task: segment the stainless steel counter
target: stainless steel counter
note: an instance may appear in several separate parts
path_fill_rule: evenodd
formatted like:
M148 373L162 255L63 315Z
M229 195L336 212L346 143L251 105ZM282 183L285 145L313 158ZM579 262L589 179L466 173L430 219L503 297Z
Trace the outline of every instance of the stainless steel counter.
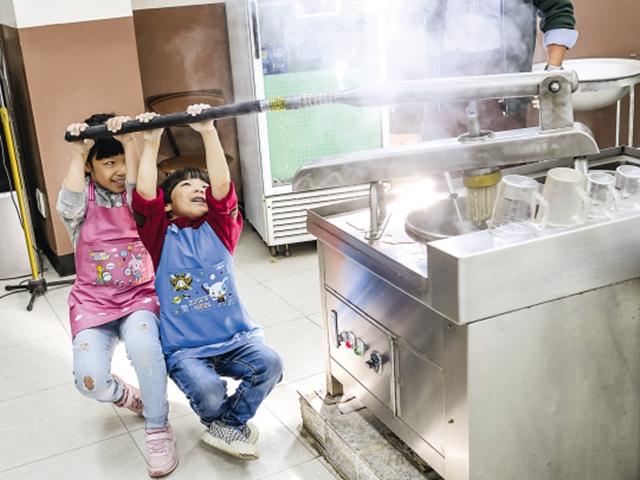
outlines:
M424 244L416 242L404 232L404 211L390 204L391 217L382 239L370 242L363 239L370 215L364 203L356 201L309 212L308 229L318 238L326 340L327 388L335 394L343 388L353 393L447 480L554 479L640 479L640 235L640 215L563 231L549 232L524 242L501 244L484 231ZM592 165L615 160L593 158ZM638 160L617 156L615 161Z

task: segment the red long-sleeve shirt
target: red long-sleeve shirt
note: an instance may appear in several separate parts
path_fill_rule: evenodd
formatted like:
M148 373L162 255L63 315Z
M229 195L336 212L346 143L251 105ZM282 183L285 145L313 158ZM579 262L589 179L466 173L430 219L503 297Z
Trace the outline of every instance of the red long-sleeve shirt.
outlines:
M234 186L232 182L228 193L223 199L217 200L211 195L210 187L205 190L205 197L208 208L208 213L195 220L183 217L175 219L169 219L166 213L162 190L158 187L155 199L147 200L142 197L134 189L132 201L132 207L138 221L138 229L141 240L151 255L156 270L159 264L166 232L170 224L174 223L180 228L192 227L198 229L206 220L228 250L233 254L242 229L242 218L237 209L238 201Z

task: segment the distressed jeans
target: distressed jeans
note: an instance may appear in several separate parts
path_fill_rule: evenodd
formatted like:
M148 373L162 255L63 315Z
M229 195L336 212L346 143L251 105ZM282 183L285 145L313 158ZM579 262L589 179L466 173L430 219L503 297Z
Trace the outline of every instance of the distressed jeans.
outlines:
M265 344L255 341L246 344L221 355L205 358L187 358L180 361L170 369L169 374L178 387L183 391L189 400L192 408L207 427L215 420L231 426L243 425L254 416L259 406L282 377L282 362L278 354ZM228 377L242 381L232 395L227 395L227 382L220 377Z
M124 341L128 357L136 371L144 407L145 429L161 428L167 425L168 409L166 368L159 337L158 318L154 313L146 310L139 310L123 318L98 327L90 328L78 332L73 341L73 354L75 385L83 395L102 402L117 402L122 396L122 386L114 380L111 374L111 361L116 344L120 339Z

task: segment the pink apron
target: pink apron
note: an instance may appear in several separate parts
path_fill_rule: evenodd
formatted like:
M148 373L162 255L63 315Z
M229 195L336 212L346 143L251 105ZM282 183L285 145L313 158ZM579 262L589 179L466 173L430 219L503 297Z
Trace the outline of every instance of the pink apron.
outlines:
M101 207L96 204L94 183L90 182L88 190L88 205L85 219L78 238L75 254L76 279L68 299L71 330L73 337L81 330L102 325L121 318L137 310L149 310L157 314L159 309L154 287L154 272L151 257L140 241L133 216L126 203L125 193L122 194L122 206L110 208Z

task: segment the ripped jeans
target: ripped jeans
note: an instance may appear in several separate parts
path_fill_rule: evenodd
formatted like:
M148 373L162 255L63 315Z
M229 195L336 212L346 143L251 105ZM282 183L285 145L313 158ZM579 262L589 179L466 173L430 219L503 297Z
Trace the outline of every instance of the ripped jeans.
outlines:
M138 310L123 318L98 327L88 328L77 333L73 341L73 354L75 385L83 395L102 402L117 402L122 396L122 386L114 380L111 374L111 362L116 343L121 339L125 343L127 354L136 372L144 405L145 429L161 428L167 425L168 409L166 368L159 337L158 319L154 313L146 310Z

